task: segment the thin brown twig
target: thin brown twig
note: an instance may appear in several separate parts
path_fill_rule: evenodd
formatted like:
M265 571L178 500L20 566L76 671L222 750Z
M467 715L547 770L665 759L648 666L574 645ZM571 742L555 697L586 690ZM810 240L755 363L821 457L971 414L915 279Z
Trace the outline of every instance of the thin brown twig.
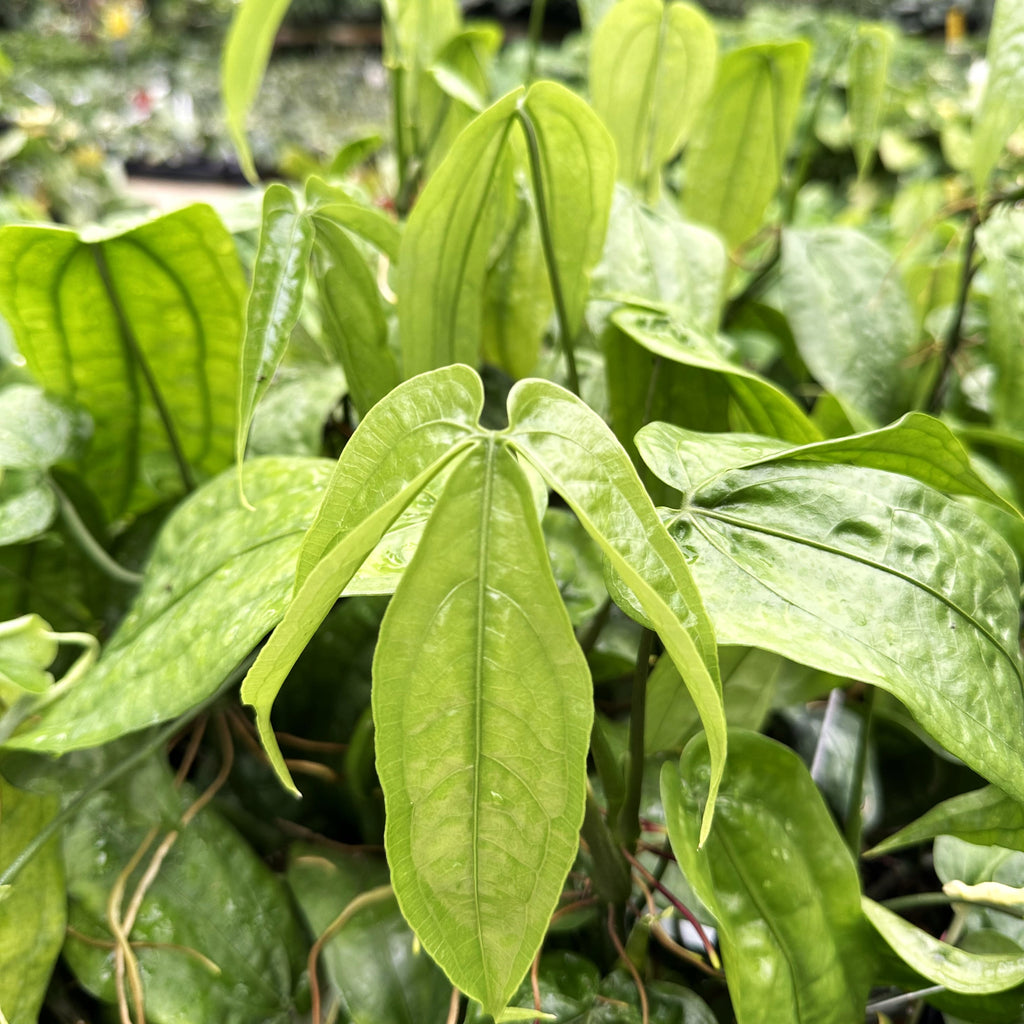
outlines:
M531 965L530 975L531 989L533 998L534 1008L539 1014L542 1010L541 1003L541 996L539 984L539 975L540 953L539 950ZM533 1024L541 1024L539 1018L534 1018Z
M214 975L220 975L223 971L218 965L194 948L174 943L147 941L132 941L131 945L133 949L148 949L175 952L185 955L198 962ZM93 947L111 950L116 949L117 944L112 940L86 935L69 925L66 929L66 934L76 940Z
M609 935L618 954L625 964L632 977L637 990L641 1005L641 1024L649 1024L649 1006L645 987L636 967L628 956L621 940L616 933L614 916L615 908L610 905L608 910L607 927Z
M453 986L450 1000L449 1009L445 1024L457 1024L461 1002L461 995L460 991L457 987Z
M188 743L177 772L174 778L174 785L177 789L182 785L193 765L201 742L205 733L208 720L208 716L202 715L193 725L190 732Z
M275 736L280 744L322 753L343 753L349 748L347 744L309 739L285 732L275 732Z

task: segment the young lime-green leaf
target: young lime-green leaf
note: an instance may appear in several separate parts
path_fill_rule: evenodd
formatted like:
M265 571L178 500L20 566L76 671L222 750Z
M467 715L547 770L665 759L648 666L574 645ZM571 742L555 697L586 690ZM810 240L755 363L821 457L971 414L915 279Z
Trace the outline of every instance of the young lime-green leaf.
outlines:
M398 367L387 343L388 327L375 277L362 253L342 228L319 212L314 218L315 230L314 267L323 321L324 339L344 369L350 395L358 411L363 415L399 383Z
M342 178L348 171L362 163L375 153L380 150L384 143L383 137L374 131L356 138L340 147L331 161L327 173L328 177L334 179Z
M0 1006L9 1024L34 1024L37 1020L53 969L64 941L66 910L63 858L58 840L54 838L29 861L19 873L8 891L0 897ZM59 810L58 800L54 797L19 791L0 778L0 870L6 869Z
M378 249L391 261L397 261L401 235L399 226L382 211L359 201L343 188L326 182L315 175L306 182L306 201L311 213L327 219L364 239Z
M919 346L913 311L889 252L858 231L842 227L787 229L782 238L780 301L802 358L816 379L842 401L876 421L886 422L910 408L917 372L912 360Z
M245 333L242 345L236 445L236 460L242 461L255 407L267 390L283 356L301 309L314 233L309 216L299 208L294 193L282 184L269 185L264 195L259 242L247 307Z
M876 468L786 460L721 470L687 488L684 507L672 515L669 531L685 553L722 642L762 647L808 665L875 684L895 695L934 738L989 780L1024 800L1024 701L1017 644L1019 583L1014 556L1000 536L965 506L912 479ZM719 438L710 435L678 445L676 457L689 464L689 451L703 449L694 463L715 466ZM667 465L670 448L650 449L640 441L641 455L666 483L679 478ZM726 452L734 454L736 445L725 439Z
M260 87L270 55L276 33L290 4L290 0L243 0L236 9L227 34L221 61L221 89L226 123L243 172L250 182L257 181L257 174L246 135L246 121Z
M1020 324L1024 322L1024 212L1016 209L999 208L979 228L976 234L978 245L985 258L984 271L990 282L988 301L988 329L985 350L996 371L992 392L992 425L996 428L1024 434L1024 409L1019 399L1024 378L1024 348L1021 344Z
M27 384L14 384L0 391L0 469L44 470L68 455L78 437L86 432L86 426L81 416L43 392L40 388Z
M670 317L644 310L625 308L613 315L612 321L617 328L642 347L661 358L723 375L731 393L733 402L754 432L800 444L821 440L821 434L792 398L769 380L728 359L716 342L697 331L675 324Z
M897 956L930 981L956 993L981 995L1003 991L1024 983L1024 955L988 954L971 953L941 941L866 897L861 897L864 914Z
M590 675L554 581L526 477L511 455L494 440L475 446L452 473L385 616L374 661L373 701L378 769L387 812L385 842L398 902L426 949L459 988L496 1015L506 1006L539 949L577 848L586 788L585 766L593 715Z
M870 935L864 924L859 903L860 886L855 863L805 765L794 752L761 735L730 729L728 767L720 789L715 825L703 850L696 850L696 839L712 773L705 738L698 736L685 748L678 767L666 762L661 773L661 790L672 847L687 881L716 918L730 998L738 1024L776 1024L779 1020L840 1024L862 1019L871 973Z
M564 498L637 600L661 638L682 675L698 709L711 746L714 768L711 797L706 809L701 838L706 836L713 812L714 796L725 762L726 731L714 631L685 560L666 533L626 453L599 416L575 396L553 384L537 380L518 383L509 395L509 439L514 449L532 463L551 488Z
M351 1020L376 1024L416 1024L445 1018L451 998L451 985L432 960L417 948L415 936L402 916L393 894L359 908L324 947L320 959L329 981L340 992ZM363 854L341 853L319 846L300 845L290 850L287 880L314 935L320 935L360 895L388 883L388 868L382 858L372 859Z
M239 506L235 473L227 472L205 486L177 508L161 531L133 606L94 665L74 687L47 707L6 745L56 753L93 746L183 713L210 695L282 615L292 585L298 548L330 473L331 463L322 459L267 458L244 463L244 488L257 507L253 512Z
M225 1024L230 1021L287 1024L299 1016L293 998L305 967L307 941L291 899L280 879L268 868L250 844L209 805L185 824L180 817L198 796L189 786L176 788L167 765L152 759L134 770L124 781L91 797L64 831L70 927L78 934L69 936L63 954L81 985L106 1003L117 1002L108 906L112 888L152 828L161 839L174 828L179 834L145 891L130 937L142 980L146 1018L156 1024ZM122 912L127 909L142 867L128 883ZM152 848L142 864L151 864Z
M941 835L951 835L970 843L985 846L997 846L1024 852L1024 803L1013 799L994 786L988 786L981 789L958 795L940 803L913 822L887 838L867 853L871 856L877 856L931 840Z
M110 516L142 511L228 466L233 456L245 285L232 238L210 207L196 204L122 232L88 240L69 230L46 226L10 226L0 229L0 311L12 328L19 349L35 379L52 394L81 405L91 415L95 431L80 468Z
M478 359L481 306L487 259L497 231L494 189L511 188L511 180L499 171L508 155L506 141L522 90L506 95L476 119L462 132L418 199L402 238L397 281L399 327L405 377L458 362L476 364Z
M685 183L682 207L690 219L717 229L731 249L746 241L759 227L766 208L778 187L802 92L809 56L809 46L803 41L777 44L761 44L733 51L722 58L713 92L693 133L684 161Z
M858 26L850 53L847 91L854 152L860 179L866 177L873 162L881 129L889 64L894 42L893 33L885 26L877 24L863 24Z
M465 366L458 365L440 369L403 383L367 413L343 451L302 548L296 575L297 591L318 562L358 523L406 489L411 481L422 477L424 486L458 448L480 432L478 423L485 399L481 382L476 373Z
M718 45L714 29L704 14L690 3L655 0L624 0L613 7L592 36L589 76L592 104L614 138L618 155L618 179L656 199L663 165L684 145L714 84Z
M23 692L43 693L54 683L53 675L47 670L57 656L58 642L48 623L37 615L29 614L0 624L0 701L9 705Z
M590 107L581 98L554 82L537 82L519 103L518 115L531 155L532 177L542 235L547 231L552 246L546 255L549 276L558 279L568 328L573 337L579 330L589 289L590 273L602 254L615 179L615 148L613 140ZM533 164L533 154L539 163L540 182Z
M983 195L991 174L1011 133L1020 125L1024 108L1024 6L1017 0L997 0L989 33L987 53L988 77L984 95L976 113L972 134L973 144L972 175L977 192Z

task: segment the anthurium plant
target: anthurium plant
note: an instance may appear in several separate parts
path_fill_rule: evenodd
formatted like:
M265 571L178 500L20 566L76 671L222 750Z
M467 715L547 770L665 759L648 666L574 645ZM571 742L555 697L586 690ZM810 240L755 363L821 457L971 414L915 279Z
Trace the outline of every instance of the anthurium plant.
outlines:
M1024 481L1024 241L1019 134L1024 101L1024 7L998 0L988 46L988 83L959 142L970 153L923 182L897 178L887 137L899 40L882 25L851 26L828 53L799 38L735 44L686 1L626 0L586 12L587 82L583 89L536 78L494 96L500 31L464 21L452 0L392 0L384 5L384 58L393 89L393 141L371 176L360 171L376 143L357 139L305 182L262 186L262 212L247 227L200 204L130 225L0 229L0 832L0 1021L418 1023L540 1020L610 1024L849 1024L866 1020L1016 1023L1024 1018L1024 676L1019 641ZM222 57L226 118L245 168L256 179L244 126L288 0L243 0ZM834 217L821 215L823 138L831 154Z

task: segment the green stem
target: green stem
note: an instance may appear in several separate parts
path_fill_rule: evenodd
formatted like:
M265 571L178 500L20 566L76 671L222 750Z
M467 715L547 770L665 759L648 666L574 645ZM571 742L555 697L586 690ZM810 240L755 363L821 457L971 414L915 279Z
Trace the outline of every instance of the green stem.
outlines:
M569 319L555 254L551 226L544 192L540 150L534 126L531 120L521 107L516 112L523 127L526 140L542 245L560 331L563 350L565 355L570 390L579 397L580 385L574 350L574 339L570 329Z
M409 154L407 150L403 111L404 103L404 68L396 64L390 68L392 104L393 129L398 181L395 204L396 213L403 218L407 215L409 198L407 184Z
M100 276L108 295L119 326L120 334L129 354L142 375L164 429L185 490L190 493L196 489L196 482L175 427L172 416L122 304L109 269L103 250L103 242L90 246Z
M147 742L136 748L130 755L119 761L77 795L57 813L25 847L0 875L0 891L5 886L12 884L21 871L32 858L59 830L62 826L76 815L81 808L92 796L106 788L130 771L152 753L163 746L194 718L210 707L238 682L250 663L249 658L232 673L212 695L162 728Z
M865 778L868 767L868 751L871 738L873 719L873 711L876 689L872 686L867 686L863 706L863 721L861 725L853 768L851 792L846 827L846 836L848 844L856 859L860 856L863 827L863 800L865 788Z
M144 577L140 574L124 568L112 558L92 535L82 520L71 501L59 486L51 478L50 485L58 500L62 517L69 532L87 557L103 572L118 582L133 586L141 585Z
M644 733L646 706L646 689L650 668L650 660L654 650L655 632L644 628L639 645L634 673L632 689L629 734L629 749L625 796L618 823L618 831L623 844L628 849L634 848L641 832L639 818L645 762Z
M528 28L528 58L524 84L528 86L535 80L538 53L543 31L546 7L546 0L532 0Z
M936 414L940 411L946 397L956 358L962 343L962 330L971 284L976 268L973 264L976 242L976 231L981 222L980 213L976 210L970 217L964 243L960 278L957 297L953 316L943 341L941 356L941 367L926 404L926 408L929 413Z
M613 905L622 905L628 900L631 890L631 874L629 865L615 841L600 809L588 784L587 790L584 821L581 827L581 834L590 850L593 868L592 877L597 894L603 901Z
M979 907L1003 913L1016 918L1024 920L1024 906L1016 906L980 900L964 900L950 896L942 892L912 894L883 901L881 905L894 912L898 912L936 906L954 906Z
M945 986L937 985L887 998L868 1004L865 1012L871 1020L882 1014L892 1015L897 1013L909 1005L927 996L937 994L946 991Z

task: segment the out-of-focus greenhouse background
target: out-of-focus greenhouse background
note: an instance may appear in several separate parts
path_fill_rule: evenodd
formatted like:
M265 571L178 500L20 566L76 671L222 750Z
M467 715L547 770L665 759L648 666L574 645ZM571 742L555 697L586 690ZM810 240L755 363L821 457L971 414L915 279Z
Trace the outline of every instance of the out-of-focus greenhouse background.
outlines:
M235 5L233 0L4 0L0 7L0 221L47 218L78 225L138 207L143 190L126 191L126 180L156 175L188 180L241 182L237 161L223 127L218 70L220 48ZM724 45L801 35L811 39L822 82L831 55L843 46L855 18L883 19L902 35L892 70L891 101L881 151L881 171L896 175L929 175L957 169L971 109L993 0L819 0L811 4L785 0L705 0L704 6L720 21ZM387 133L387 76L381 62L379 8L376 0L292 0L250 123L255 159L263 175L300 179L312 169L325 169L340 146L353 139ZM606 0L548 0L541 72L580 86L587 48L580 28L596 18ZM526 58L527 0L468 0L466 16L500 22L505 40L495 85L514 84ZM814 113L822 160L843 162L850 150L838 99L825 94Z

